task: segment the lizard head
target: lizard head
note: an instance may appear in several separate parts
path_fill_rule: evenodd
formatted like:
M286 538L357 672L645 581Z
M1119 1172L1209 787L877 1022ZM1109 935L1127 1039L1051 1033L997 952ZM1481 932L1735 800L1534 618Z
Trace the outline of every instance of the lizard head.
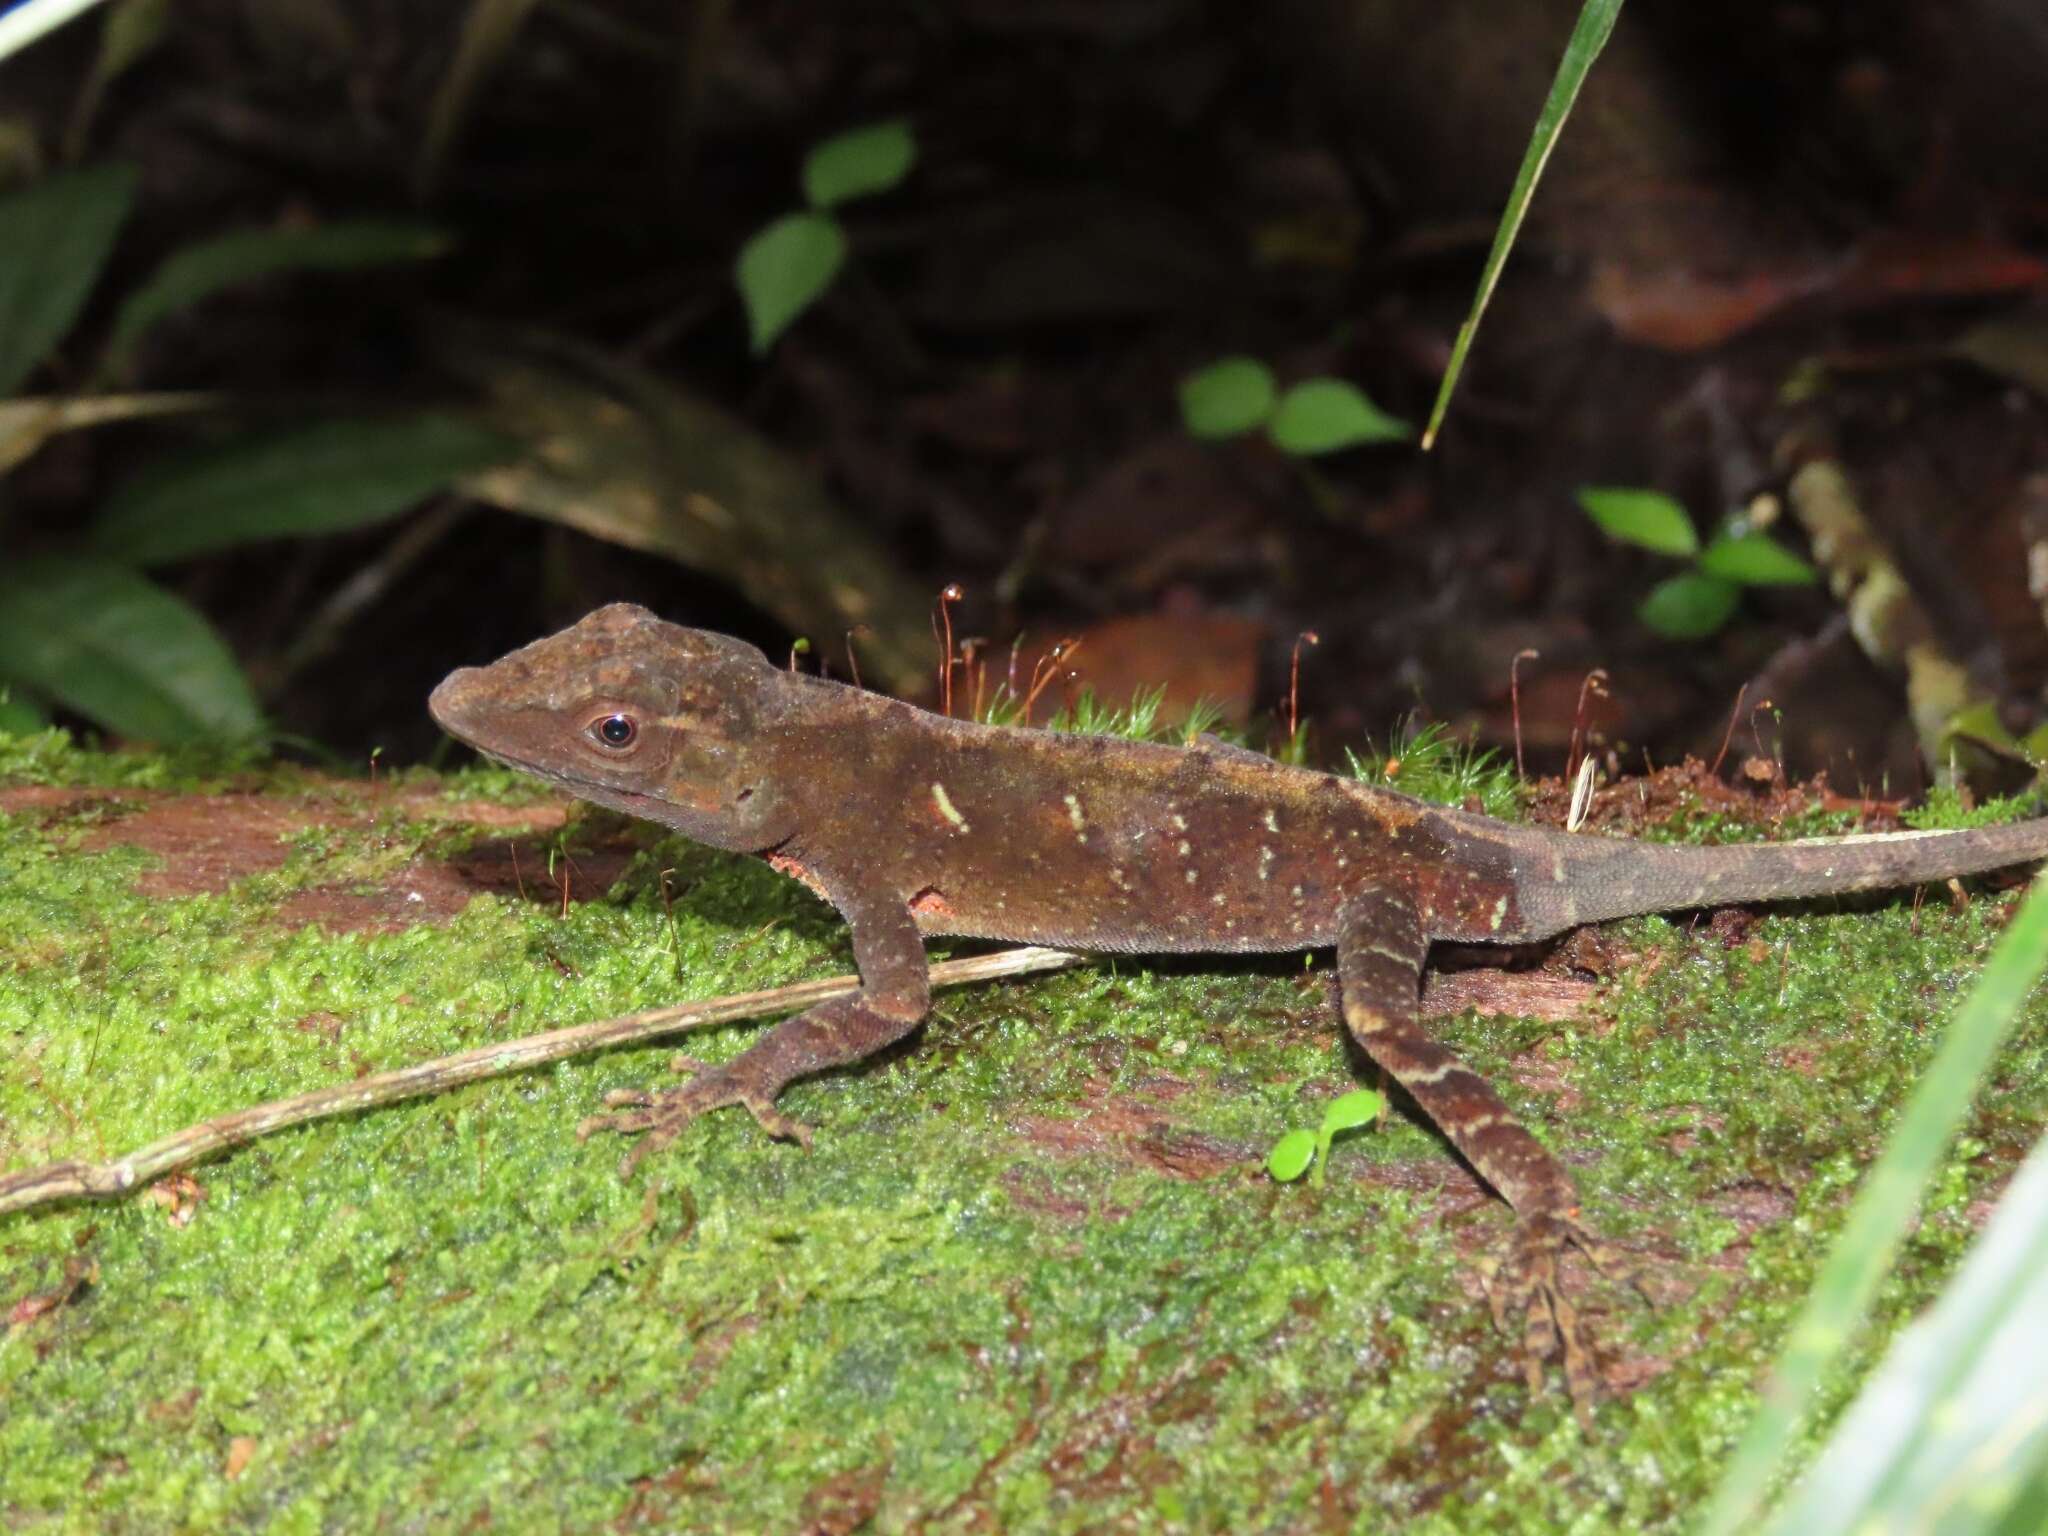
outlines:
M696 841L750 853L772 846L789 835L780 795L764 760L775 720L778 685L787 682L760 651L740 641L668 623L636 605L614 604L594 611L572 627L507 654L491 665L455 670L432 692L428 709L443 729L488 756L561 785L579 797L673 827Z

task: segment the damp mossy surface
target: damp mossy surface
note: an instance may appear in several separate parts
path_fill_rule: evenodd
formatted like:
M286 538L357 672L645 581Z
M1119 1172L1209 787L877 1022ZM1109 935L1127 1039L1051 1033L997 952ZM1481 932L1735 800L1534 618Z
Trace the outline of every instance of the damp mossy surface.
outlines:
M1904 896L1783 908L1735 935L1696 921L1637 920L1608 930L1628 959L1578 1023L1462 1016L1437 1028L1578 1173L1591 1221L1641 1257L1664 1304L1652 1311L1594 1283L1587 1300L1621 1387L1581 1432L1555 1379L1534 1397L1478 1293L1476 1263L1509 1225L1427 1128L1406 1117L1340 1141L1326 1186L1275 1186L1261 1168L1271 1142L1365 1076L1330 1013L1326 961L1136 963L941 994L927 1027L877 1062L793 1087L782 1107L817 1130L809 1155L721 1111L622 1183L619 1140L572 1135L607 1090L662 1081L674 1043L621 1051L283 1133L200 1165L179 1194L0 1215L0 1527L30 1531L796 1530L811 1520L883 1531L1680 1531L1707 1494L1854 1187L1998 930L2005 898L1980 886L1964 906ZM483 894L450 922L366 935L281 920L294 892L385 878L502 835L364 792L368 818L294 835L283 863L202 896L141 895L158 856L88 835L114 811L103 798L0 817L0 1170L118 1154L204 1117L505 1037L850 969L846 933L830 910L761 864L702 851L648 829L610 889L568 905ZM1929 1202L1854 1372L1950 1275L1982 1209L2048 1116L2048 1016L2035 1004ZM5 783L179 789L175 771L51 747L0 768ZM482 771L446 779L447 796L515 806L537 798L521 781ZM304 776L235 765L242 787L301 796ZM735 1025L690 1040L704 1058L732 1055L755 1031Z

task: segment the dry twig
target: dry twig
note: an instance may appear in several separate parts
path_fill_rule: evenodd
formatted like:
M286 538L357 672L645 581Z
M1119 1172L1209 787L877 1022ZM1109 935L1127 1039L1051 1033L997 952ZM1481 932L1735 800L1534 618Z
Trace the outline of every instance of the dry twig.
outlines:
M544 1065L600 1049L808 1007L859 989L858 977L842 976L647 1011L493 1044L208 1119L106 1163L56 1162L0 1177L0 1215L65 1199L118 1196L217 1153L292 1126L446 1091L463 1084ZM1050 971L1083 963L1085 957L1058 950L1028 947L933 964L929 980L937 987Z

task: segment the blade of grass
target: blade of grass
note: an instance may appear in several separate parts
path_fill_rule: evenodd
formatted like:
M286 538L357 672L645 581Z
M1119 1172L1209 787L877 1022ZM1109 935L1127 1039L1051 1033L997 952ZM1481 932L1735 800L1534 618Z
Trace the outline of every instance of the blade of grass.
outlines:
M1468 317L1461 326L1420 446L1425 453L1432 447L1481 318L1521 226L1539 180L1592 65L1606 45L1622 6L1622 0L1585 0L1542 109L1505 208Z
M2021 1527L2005 1524L2027 1488L2048 1468L2048 1253L2048 1139L2041 1140L2012 1182L1957 1277L1930 1312L1904 1333L1834 1431L1812 1469L1772 1517L1766 1536L1846 1536L1865 1531L1939 1531L1944 1536L1972 1536L2005 1529L2041 1529L2038 1519Z
M1961 1008L1858 1197L1766 1385L1756 1418L1733 1456L1700 1529L1701 1536L1730 1536L1753 1523L1771 1486L1782 1476L1795 1445L1794 1433L1827 1370L1854 1337L1907 1229L1919 1210L1924 1191L1998 1051L2010 1034L2027 994L2048 965L2048 879L2039 876Z
M474 99L502 63L538 0L473 0L466 11L453 62L436 91L413 177L415 201L429 203L437 192L449 158L469 118Z

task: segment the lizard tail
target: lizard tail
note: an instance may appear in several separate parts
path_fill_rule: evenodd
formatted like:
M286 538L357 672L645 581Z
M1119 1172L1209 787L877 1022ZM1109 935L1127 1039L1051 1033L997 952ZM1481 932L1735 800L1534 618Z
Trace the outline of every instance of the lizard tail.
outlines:
M2014 824L1963 830L1866 834L1765 845L1702 847L1657 845L1581 834L1555 834L1533 860L1522 860L1518 885L1523 915L1545 934L1580 924L1645 913L1886 889L1990 871L2048 858L2048 817Z

